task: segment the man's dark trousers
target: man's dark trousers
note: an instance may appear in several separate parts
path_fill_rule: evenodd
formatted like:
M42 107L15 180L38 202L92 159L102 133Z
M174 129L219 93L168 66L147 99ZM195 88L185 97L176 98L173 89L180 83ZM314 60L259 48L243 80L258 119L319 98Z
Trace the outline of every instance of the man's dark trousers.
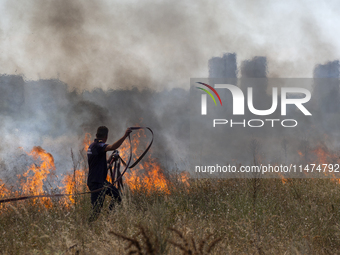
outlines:
M95 192L91 193L92 214L89 220L89 221L93 221L97 219L102 209L106 194L112 197L112 199L109 206L109 210L113 210L115 202L116 202L120 203L121 201L120 193L119 193L118 189L108 182L103 183L105 184L97 183L92 183L89 187L90 191L92 191L103 188L103 189L97 192Z

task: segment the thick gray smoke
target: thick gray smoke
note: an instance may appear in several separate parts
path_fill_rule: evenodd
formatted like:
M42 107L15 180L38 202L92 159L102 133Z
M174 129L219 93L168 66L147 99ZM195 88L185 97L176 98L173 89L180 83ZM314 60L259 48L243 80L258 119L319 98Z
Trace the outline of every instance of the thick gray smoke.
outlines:
M100 0L94 2L77 0L29 0L25 1L9 0L0 2L0 59L1 73L12 74L22 74L29 80L50 79L58 79L66 83L70 88L93 90L94 88L113 89L149 88L159 90L176 87L188 88L188 80L192 77L208 77L206 63L210 58L224 52L238 52L239 67L242 60L249 59L255 56L266 56L268 64L268 77L294 77L311 78L313 69L316 64L340 57L340 46L335 32L339 24L339 17L334 10L340 9L337 1L322 3L318 1L287 1L283 4L276 1L206 1L202 0L194 1L163 0L159 1L138 1L134 0L122 1Z
M20 147L27 151L37 144L54 155L59 172L67 171L70 167L70 149L78 150L86 131L94 135L97 125L107 125L110 129L110 141L114 141L122 135L126 127L138 124L150 126L156 132L154 154L162 164L186 166L189 125L189 78L194 77L228 77L233 85L237 77L314 77L319 77L334 67L321 65L314 70L315 65L340 57L340 47L335 32L338 27L337 2L322 4L318 1L306 3L286 0L286 5L269 1L170 1L119 1L99 0L94 2L77 0L72 1L32 0L25 1L9 0L0 2L0 64L1 68L0 87L1 148L0 153L2 170L23 172L22 163L28 160ZM320 117L330 125L315 128L322 134L333 130L337 123L330 117L325 116L323 112L329 110L337 117L339 107L330 103L337 99L337 93L320 92L312 107L321 107ZM261 89L259 93L268 92L268 98L259 104L270 102L270 84ZM225 55L226 61L217 57L221 52L237 52L238 55ZM316 81L315 90L323 91ZM336 85L330 83L331 91L336 90ZM214 61L221 61L221 66L214 65ZM326 21L325 14L332 22ZM234 149L230 154L238 152Z
M186 145L188 141L189 123L185 116L188 112L188 92L182 89L173 89L169 91L156 92L149 89L116 90L106 91L98 89L81 93L70 91L67 85L57 80L42 80L25 82L21 76L11 76L1 75L0 80L1 102L0 112L1 126L1 137L2 145L0 153L2 166L1 171L2 178L13 177L14 173L21 173L26 170L31 161L24 151L29 152L33 146L40 146L54 156L58 173L64 173L71 170L72 166L71 155L71 150L77 154L83 147L82 143L86 133L90 133L94 137L98 126L105 125L109 127L109 143L116 141L124 134L126 128L132 126L149 126L155 133L155 140L151 153L163 166L167 166L171 169L177 166L185 164L186 150ZM147 138L141 138L141 149L146 147L147 143L151 139L150 135L146 132Z
M20 76L1 75L0 79L1 105L0 110L2 147L0 151L2 168L1 176L13 177L13 173L22 173L31 161L24 151L30 151L33 146L41 146L55 157L58 174L72 169L71 149L75 152L82 148L82 143L85 133L90 133L93 137L98 126L107 125L110 130L108 142L113 142L122 136L126 127L138 125L151 127L155 133L155 141L152 152L162 165L170 170L177 167L183 170L188 170L190 126L189 90L179 89L156 91L150 89L108 90L97 89L80 93L72 90L68 85L56 79L51 80L26 81ZM332 150L339 150L339 137L338 132L340 112L339 101L339 60L314 66L314 79L296 79L292 81L296 86L312 89L312 99L306 106L314 115L308 119L291 106L288 110L288 115L299 122L299 127L293 129L264 127L259 129L247 128L223 129L221 139L213 140L206 134L201 135L210 141L199 146L199 155L212 151L217 142L224 146L223 158L230 162L248 163L252 160L251 143L256 138L260 143L262 160L272 162L295 161L299 158L298 151L308 154L312 157L314 147L320 145ZM258 109L268 109L272 104L271 87L280 85L283 79L266 79L268 66L266 57L257 57L244 61L238 67L236 54L226 54L221 57L211 58L209 62L210 78L220 78L220 82L238 85L246 93L247 79L256 77L259 81L257 85L252 83L254 89L254 106ZM220 109L222 116L231 116L232 100L230 93L219 91L227 108ZM281 119L280 108L270 117ZM145 146L150 137L141 139ZM254 118L249 111L244 118ZM222 155L216 154L216 158L210 160L220 159ZM242 77L239 81L235 78L239 75ZM326 80L318 78L332 78Z

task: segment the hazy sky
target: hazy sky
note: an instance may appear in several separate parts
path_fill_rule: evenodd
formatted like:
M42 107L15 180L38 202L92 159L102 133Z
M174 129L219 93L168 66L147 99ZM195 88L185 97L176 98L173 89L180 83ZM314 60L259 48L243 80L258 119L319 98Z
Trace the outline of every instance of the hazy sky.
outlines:
M168 0L162 1L112 1L104 0L94 1L68 0L50 1L44 0L8 1L0 0L0 60L1 74L22 74L26 79L57 78L78 89L111 88L151 87L157 89L178 87L189 88L189 78L198 77L207 77L208 73L207 61L214 56L221 56L226 52L236 52L238 62L257 56L267 56L269 77L311 77L315 64L322 63L340 58L340 43L338 36L340 1L296 1L292 0L278 1L261 0L208 1L199 0L191 1Z

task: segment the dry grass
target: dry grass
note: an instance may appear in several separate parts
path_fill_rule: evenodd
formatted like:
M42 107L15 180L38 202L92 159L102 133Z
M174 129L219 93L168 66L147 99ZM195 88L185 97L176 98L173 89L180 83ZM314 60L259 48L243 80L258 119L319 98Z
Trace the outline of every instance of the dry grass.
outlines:
M128 244L125 248L125 249L128 253L128 254L149 255L157 255L159 252L158 240L157 238L153 240L152 235L148 234L144 227L140 226L139 227L140 231L133 237L128 237L120 233L116 233L113 231L109 231L109 233L128 242ZM140 242L137 238L140 234L142 238L142 239Z
M71 208L62 207L60 199L53 200L53 209L47 209L38 202L26 201L12 203L1 209L0 220L0 253L7 254L180 254L340 254L340 227L339 220L340 198L340 186L329 179L293 179L284 184L278 179L262 179L260 184L254 190L254 181L247 179L203 179L191 180L189 189L178 184L173 186L170 195L155 193L149 195L142 192L137 193L125 192L122 204L116 207L114 212L109 213L103 210L98 220L90 225L87 221L90 213L90 199L88 195L78 197L76 205Z
M181 232L173 228L169 228L169 230L170 230L177 234L181 241L180 243L170 240L168 242L181 250L183 255L203 255L210 254L215 246L223 239L221 238L217 238L211 241L210 245L206 242L211 238L212 234L207 235L206 237L202 239L198 242L195 241L194 237L189 238L191 239L185 237Z

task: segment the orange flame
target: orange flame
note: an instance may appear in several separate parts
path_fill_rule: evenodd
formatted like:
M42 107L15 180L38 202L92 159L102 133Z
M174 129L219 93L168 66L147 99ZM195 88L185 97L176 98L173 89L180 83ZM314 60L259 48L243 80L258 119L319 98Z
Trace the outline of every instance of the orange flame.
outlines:
M320 145L311 151L317 156L316 163L323 164L331 163L332 160L335 156L331 153L330 153L326 147Z
M282 184L285 184L289 181L280 173L277 174L281 177Z
M179 176L179 181L186 185L188 187L190 186L189 182L190 176L189 172L181 172Z
M124 176L124 180L132 191L137 191L141 190L146 191L149 195L153 192L161 192L166 194L170 194L170 181L167 177L164 170L156 160L152 158L152 153L153 152L149 151L149 156L143 159L144 162L138 165L134 168L129 170ZM133 134L132 137L131 143L133 150L132 152L134 156L133 160L136 160L136 155L140 155L141 151L138 148L141 139L146 137L143 129L138 132ZM122 157L126 159L129 155L129 147L127 143L124 143L119 150ZM179 180L189 186L188 178L189 180L189 175L183 173Z
M90 144L91 144L92 140L91 134L87 133L86 133L84 138L83 141L83 145L85 153L87 151Z
M32 164L24 174L18 176L20 186L19 190L11 193L11 195L41 195L45 193L46 189L46 184L49 180L48 179L55 176L55 166L53 156L40 147L35 147L28 153L36 162ZM170 182L171 176L167 175L158 162L152 158L150 151L149 156L134 168L126 173L124 177L124 182L128 184L129 188L133 191L146 191L148 195L154 192L161 192L165 194L170 194ZM63 193L72 194L83 192L86 188L85 169L77 169L65 175L62 181L63 187L59 187ZM140 155L139 143L142 136L146 137L143 130L132 135L133 160L136 160L136 155ZM179 181L188 187L190 177L188 173L184 172L177 176ZM0 197L4 197L11 192L0 179ZM125 142L120 149L120 154L126 159L129 154L129 145ZM87 133L84 138L83 143L86 152L91 142L91 135ZM50 198L40 198L46 208L52 208L52 203ZM74 196L68 196L65 205L68 207L76 201ZM37 198L32 201L37 201Z
M5 197L10 191L6 186L2 180L0 178L0 198Z
M26 172L22 176L18 176L21 180L21 189L23 193L29 195L40 195L44 193L44 183L47 179L48 176L55 175L55 166L53 156L49 153L48 153L43 149L39 146L35 146L28 155L32 156L36 160L42 161L40 165L32 164ZM51 198L43 198L44 204L46 208L51 207Z
M159 164L153 160L149 157L147 161L143 163L141 167L137 170L132 170L131 173L125 173L125 181L129 186L130 190L136 191L142 189L146 190L149 194L153 192L162 192L170 195L169 186L169 182L165 176Z
M339 156L338 154L330 150L323 144L319 144L314 148L310 150L310 153L312 158L312 162L310 162L310 164L312 163L316 165L315 167L322 166L322 170L326 165L332 164L330 165L338 164L340 163ZM340 179L336 178L334 172L326 171L321 170L320 172L321 172L325 175L333 177L331 180L335 181L339 183L340 183ZM301 158L304 155L300 152L298 152ZM305 172L303 173L307 174L309 173Z
M86 186L85 177L85 171L83 170L76 170L72 173L68 173L67 176L66 174L62 182L64 185L65 186L61 189L67 194L74 194L80 192ZM71 203L75 203L75 197L73 196L68 196L68 198Z
M6 196L6 194L9 194L10 192L10 191L6 186L0 178L0 198L2 198ZM0 209L4 210L3 209L5 208L5 204L0 204Z
M76 198L74 194L80 193L87 189L86 181L85 176L85 170L83 169L75 169L71 172L67 173L64 177L62 181L63 187L58 187L66 194L70 194L70 196L67 196L65 201L65 205L66 207L70 207L70 205L76 203ZM87 152L88 148L92 142L92 139L91 134L87 133L85 135L82 143L84 152Z

